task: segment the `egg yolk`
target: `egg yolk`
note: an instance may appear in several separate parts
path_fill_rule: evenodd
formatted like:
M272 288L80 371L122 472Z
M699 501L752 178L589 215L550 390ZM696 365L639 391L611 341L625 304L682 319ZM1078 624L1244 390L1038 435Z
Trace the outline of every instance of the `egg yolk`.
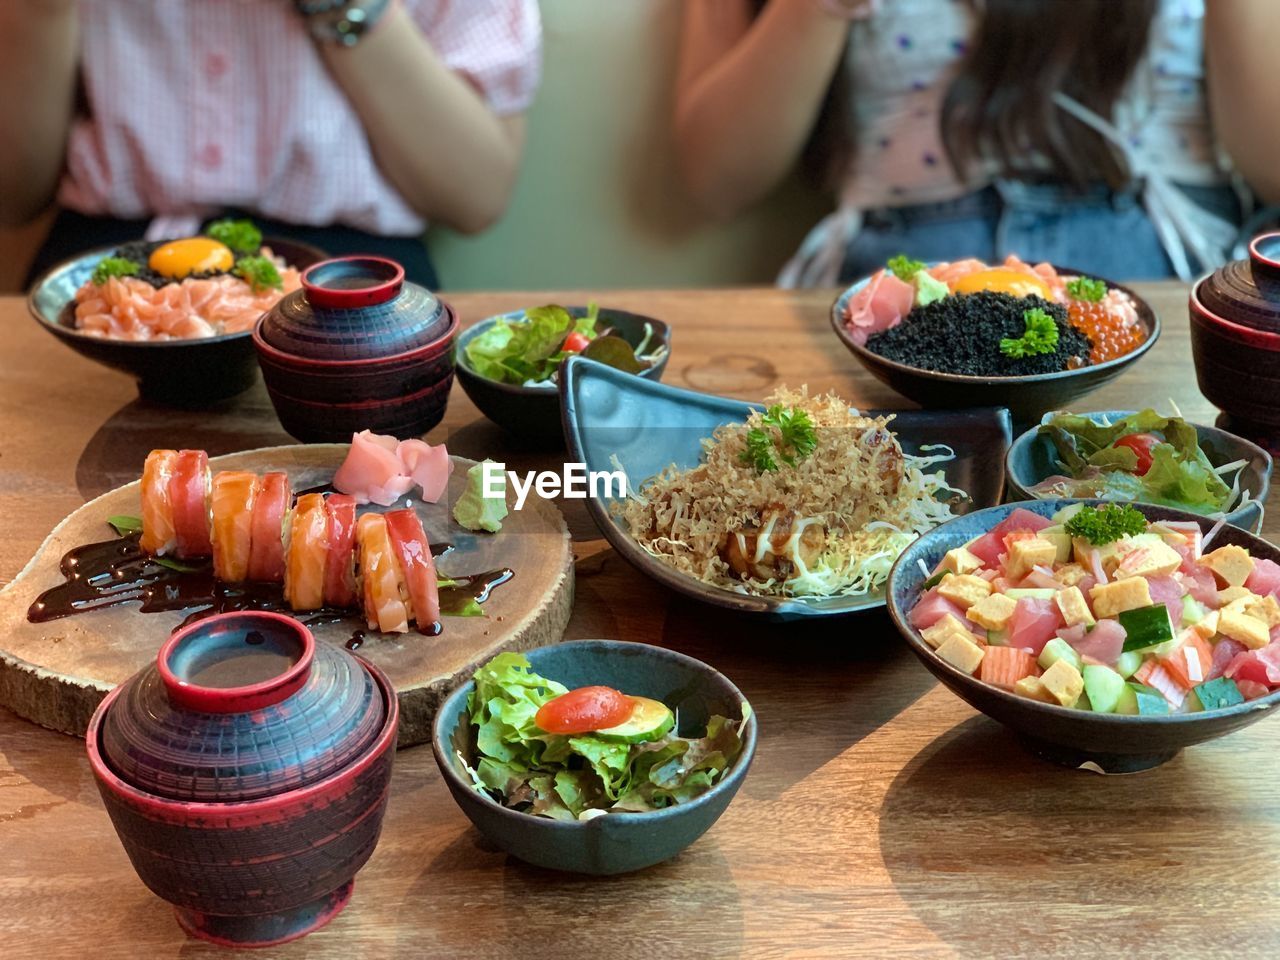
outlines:
M973 272L960 278L951 285L955 294L969 294L985 291L1000 292L1019 297L1035 295L1049 301L1053 300L1052 291L1046 282L1020 271L1003 268L995 268Z
M203 273L213 271L229 271L234 264L234 257L230 249L222 243L206 237L193 237L167 243L153 250L148 262L151 269L165 277L173 279L182 279L193 273Z

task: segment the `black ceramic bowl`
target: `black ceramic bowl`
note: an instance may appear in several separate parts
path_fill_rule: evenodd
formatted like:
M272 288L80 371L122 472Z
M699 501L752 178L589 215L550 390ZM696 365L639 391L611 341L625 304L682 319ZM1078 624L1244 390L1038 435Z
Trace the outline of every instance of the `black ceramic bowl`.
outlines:
M487 318L462 331L457 340L456 376L466 393L485 416L512 434L544 445L563 444L565 436L561 426L561 401L556 386L532 387L502 383L480 376L466 360L466 347L473 338L499 321L521 320L525 311L514 311L509 313ZM668 350L659 361L637 375L647 380L660 381L670 355L671 328L661 320L621 310L600 308L597 329L612 328L634 347L640 345L647 323L653 331L652 344L664 344ZM586 316L587 307L567 307L573 317Z
M1101 714L1042 703L990 686L940 660L906 619L918 598L925 578L920 561L932 570L946 552L991 529L1015 509L1024 509L1048 516L1070 503L1100 504L1105 501L1037 500L989 508L955 519L922 536L901 555L889 577L889 609L895 624L910 648L934 676L972 706L1010 728L1032 752L1060 764L1077 767L1087 762L1108 773L1136 772L1162 764L1176 755L1182 748L1222 736L1257 721L1280 701L1280 691L1230 708L1197 713L1144 716ZM1213 548L1235 543L1249 550L1253 556L1280 562L1280 549L1252 534L1230 525L1222 527L1212 544ZM1213 520L1170 508L1138 504L1147 518L1199 523L1206 532L1215 524Z
M1161 324L1151 306L1127 288L1107 280L1108 286L1120 288L1132 297L1148 338L1138 347L1123 357L1078 369L1038 375L1011 377L985 377L936 372L889 360L854 342L844 323L844 313L849 300L868 282L868 278L857 282L838 297L831 309L831 322L836 334L858 361L878 379L903 395L925 407L957 408L977 406L1003 406L1009 409L1016 427L1036 423L1046 411L1066 408L1071 401L1096 389L1119 375L1148 351L1160 335ZM1080 272L1061 268L1063 274L1076 274Z
M1255 533L1260 533L1273 465L1271 455L1256 444L1215 427L1192 423L1196 430L1201 447L1215 466L1242 460L1247 461L1240 477L1241 490L1249 490L1250 499L1226 515L1227 522ZM1038 427L1033 427L1016 438L1006 454L1005 463L1008 494L1011 499L1029 500L1036 498L1028 489L1057 472L1056 450L1049 439L1038 434ZM1101 411L1084 414L1095 420L1104 417L1113 423L1135 411ZM1047 421L1053 414L1048 413L1041 422Z
M694 800L654 812L609 814L586 821L562 822L508 809L477 790L458 758L458 751L471 762L475 748L466 704L475 684L469 681L450 694L436 714L433 731L433 752L449 790L466 815L489 840L514 857L550 869L598 875L632 872L672 858L708 830L733 800L752 762L757 742L757 720L752 716L745 725L743 751L723 780ZM601 683L632 694L661 700L676 711L682 736L702 734L711 715L740 718L746 698L728 679L708 665L679 653L645 644L605 640L579 640L534 650L526 654L535 672L573 688Z
M74 295L101 259L114 251L115 247L97 248L56 266L37 279L28 295L28 309L44 329L81 355L136 378L140 395L150 401L171 406L197 407L242 393L256 381L258 366L250 331L214 337L164 341L127 341L94 336L80 332L74 326ZM324 259L326 254L315 247L278 238L266 238L263 242L288 263L300 269Z

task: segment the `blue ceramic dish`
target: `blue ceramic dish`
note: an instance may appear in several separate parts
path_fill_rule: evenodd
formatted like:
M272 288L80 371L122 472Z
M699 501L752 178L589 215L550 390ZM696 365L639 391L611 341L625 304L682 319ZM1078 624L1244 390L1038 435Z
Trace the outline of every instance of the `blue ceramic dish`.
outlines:
M126 341L94 336L78 331L74 324L74 299L76 291L88 280L99 261L116 250L114 246L95 249L54 267L34 282L28 297L28 310L42 327L74 351L94 361L135 377L142 398L169 406L198 407L237 395L252 386L257 378L258 365L250 331L214 337L163 341ZM318 248L277 238L265 238L264 243L289 264L302 269L326 257Z
M565 437L561 424L560 395L554 386L536 387L502 383L483 377L470 367L466 359L465 348L472 339L498 322L523 319L524 311L519 310L483 319L460 333L457 343L456 375L465 392L485 416L514 436L544 445L563 444ZM647 380L657 381L661 379L670 355L671 328L661 320L620 310L600 308L597 329L611 327L634 347L642 343L646 323L652 328L651 345L664 344L668 351L658 362L637 375ZM573 317L586 316L587 307L567 307Z
M644 381L588 360L573 358L566 364L561 385L565 429L572 460L584 462L589 471L613 471L620 464L633 488L672 464L687 469L701 462L702 440L723 424L742 421L758 405ZM891 425L905 451L912 454L929 444L946 444L955 451L956 459L941 465L949 483L969 493L972 502L955 507L958 511L999 504L1003 488L1003 457L1012 436L1008 412L1000 408L951 411L901 411ZM812 601L747 595L708 584L677 571L648 554L610 511L610 498L588 497L587 506L601 532L618 553L651 578L689 597L740 612L784 620L807 617L841 615L884 606L881 596L831 598Z
M433 752L449 790L465 814L488 839L515 858L550 869L598 875L632 872L672 858L706 832L718 819L738 792L752 762L757 742L757 722L753 715L745 724L743 751L722 780L694 800L654 812L606 814L587 821L563 822L508 809L474 787L457 754L474 761L474 740L466 704L475 684L470 681L451 693L437 712L433 732ZM710 715L741 717L745 697L726 677L702 662L676 652L644 644L607 640L580 640L532 650L527 655L534 671L572 688L598 684L663 701L677 713L680 735L695 736L704 732Z
M1260 533L1263 517L1263 506L1267 498L1273 465L1272 457L1258 445L1215 427L1194 424L1201 446L1214 466L1246 459L1240 481L1241 489L1249 491L1252 498L1226 515L1227 522L1255 533ZM1036 498L1029 489L1048 477L1061 472L1056 460L1056 450L1049 438L1038 435L1038 428L1031 428L1017 437L1006 455L1006 479L1010 498L1028 500ZM1136 411L1100 411L1084 414L1097 422L1105 418L1112 423ZM1045 423L1055 414L1050 411L1040 421Z
M834 332L858 361L878 379L906 397L928 408L959 408L975 406L1003 406L1009 409L1015 424L1021 426L1035 423L1045 411L1064 408L1073 400L1101 386L1119 375L1148 351L1160 336L1160 320L1148 304L1126 287L1107 281L1108 285L1125 291L1134 301L1141 323L1147 332L1147 338L1139 347L1124 356L1106 362L1077 369L1029 376L1007 377L986 377L944 373L911 366L888 359L854 342L843 321L845 310L850 300L870 279L865 277L843 292L833 304L830 315ZM1077 274L1081 272L1059 267L1060 273Z
M948 522L925 534L903 552L889 576L889 610L894 622L910 648L935 677L972 706L1010 728L1032 753L1073 768L1086 764L1107 773L1136 772L1162 764L1176 755L1182 748L1222 736L1255 722L1280 701L1280 691L1250 702L1211 712L1149 716L1102 714L1041 703L984 683L938 658L906 619L920 595L925 575L920 564L931 571L946 552L986 532L1019 507L1048 517L1070 503L1102 504L1099 500L1034 500L984 509ZM1253 556L1280 562L1280 549L1238 527L1224 526L1213 541L1213 548L1233 543L1248 549ZM1181 510L1141 504L1136 506L1151 520L1194 521L1207 532L1216 522Z

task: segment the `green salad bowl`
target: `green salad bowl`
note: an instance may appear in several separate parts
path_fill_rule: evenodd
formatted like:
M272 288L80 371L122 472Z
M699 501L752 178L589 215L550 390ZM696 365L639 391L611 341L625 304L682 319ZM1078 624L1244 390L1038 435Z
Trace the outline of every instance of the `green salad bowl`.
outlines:
M452 796L470 820L488 840L513 857L543 868L592 875L611 875L639 870L672 858L698 839L716 822L737 793L754 757L757 740L757 720L751 715L743 727L743 751L719 782L695 799L656 811L607 813L584 821L559 821L507 808L476 787L461 760L474 763L475 739L467 704L475 684L469 681L451 693L437 712L433 732L434 756ZM573 688L601 684L632 694L661 700L676 713L680 735L701 735L711 715L741 718L746 700L736 686L712 667L683 654L645 644L608 640L577 640L527 652L533 671Z

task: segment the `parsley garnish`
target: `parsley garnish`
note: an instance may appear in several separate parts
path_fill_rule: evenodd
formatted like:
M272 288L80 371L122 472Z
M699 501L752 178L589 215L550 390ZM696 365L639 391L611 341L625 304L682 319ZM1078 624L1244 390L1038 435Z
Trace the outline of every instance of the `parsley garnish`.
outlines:
M888 259L887 268L898 278L909 283L918 272L925 269L925 265L922 261L910 259L901 254Z
M1144 515L1129 504L1107 504L1098 508L1086 506L1068 519L1065 525L1066 532L1074 537L1080 537L1095 545L1103 545L1127 536L1141 534L1146 530L1147 524Z
M208 237L222 243L239 254L255 254L261 248L262 236L260 231L250 220L244 219L236 220L224 219L209 224L205 232Z
M1097 279L1082 276L1066 281L1066 291L1071 298L1079 301L1098 302L1105 297L1107 290L1105 282Z
M141 268L140 264L127 258L109 256L100 261L94 269L91 279L95 285L102 285L110 278L136 275Z
M1055 319L1039 307L1024 311L1025 332L1023 337L1019 339L1002 338L1000 342L1000 350L1005 356L1016 359L1053 352L1057 348L1059 340L1059 332Z
M778 460L792 466L812 453L817 445L817 438L813 423L807 412L775 404L767 409L762 418L762 426L749 430L746 437L746 449L742 455L742 462L753 464L760 473L778 470ZM777 434L772 431L768 427L776 428Z
M263 256L249 256L238 259L233 268L232 273L249 283L255 293L270 288L282 289L283 281L275 264L269 259Z

